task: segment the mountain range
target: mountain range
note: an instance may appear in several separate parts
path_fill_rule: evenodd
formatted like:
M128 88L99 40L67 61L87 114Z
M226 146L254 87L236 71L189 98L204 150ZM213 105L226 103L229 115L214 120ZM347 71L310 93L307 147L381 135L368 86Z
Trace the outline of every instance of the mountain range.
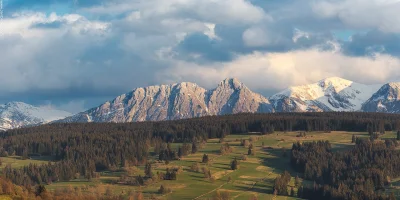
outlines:
M205 116L210 115L220 115L244 112L275 112L268 99L259 94L253 92L242 83L235 79L226 79L218 84L216 88L209 90L203 88L194 83L186 82L177 84L154 86L143 88L138 88L128 93L122 95L97 107L62 120L62 122L122 122L145 121L154 121L180 119Z
M332 77L324 79L312 84L291 87L268 98L252 91L237 79L233 78L221 81L215 88L208 90L199 86L195 83L185 82L167 85L162 85L137 88L99 106L74 115L61 111L36 107L22 103L11 103L0 106L0 129L9 129L29 125L45 123L55 120L54 122L123 122L146 121L155 121L181 119L213 115L235 114L244 112L259 113L282 112L324 112L341 111L348 112L352 111L371 112L400 113L400 83L389 83L382 85L365 85L337 77Z

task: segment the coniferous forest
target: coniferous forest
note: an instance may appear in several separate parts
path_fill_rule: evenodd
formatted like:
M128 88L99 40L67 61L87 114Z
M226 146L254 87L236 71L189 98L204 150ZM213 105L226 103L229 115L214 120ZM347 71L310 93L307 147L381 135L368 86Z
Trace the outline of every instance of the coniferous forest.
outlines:
M220 116L214 116L174 121L126 123L57 123L25 128L16 129L0 132L0 156L16 155L25 158L32 156L52 156L56 162L40 165L33 164L20 168L13 168L6 166L3 170L4 178L27 188L55 182L72 180L77 173L89 179L98 176L97 172L116 169L129 165L146 165L147 172L152 169L148 167L149 149L154 147L154 152L158 153L159 160L169 161L197 151L198 144L208 139L217 138L223 138L230 134L243 134L248 133L264 135L278 132L300 131L328 133L334 131L369 132L371 135L388 131L395 131L400 129L400 115L376 113L353 113L338 112L334 113L307 113L243 114ZM309 143L295 143L292 148L290 162L293 168L298 172L304 174L304 179L314 181L313 187L304 186L299 189L298 196L307 199L391 199L382 193L385 185L389 184L391 178L400 177L400 167L397 163L400 158L400 153L394 149L397 144L394 140L383 143L374 143L372 139L354 139L356 144L353 149L339 152L333 152L328 141ZM138 177L134 180L124 180L134 185L141 185L145 180L154 177L152 173L148 172L145 177ZM175 170L167 170L166 174L157 175L167 180L176 180ZM171 149L170 144L179 142L185 144L177 150Z

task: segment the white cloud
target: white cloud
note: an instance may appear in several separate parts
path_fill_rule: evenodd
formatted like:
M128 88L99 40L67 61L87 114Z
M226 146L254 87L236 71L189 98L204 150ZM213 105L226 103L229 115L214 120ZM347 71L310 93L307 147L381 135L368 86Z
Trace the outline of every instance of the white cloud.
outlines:
M292 39L292 40L295 44L299 39L304 38L308 39L310 38L310 34L308 33L295 28L294 31L294 33Z
M266 33L265 29L259 28L261 27L253 27L244 31L243 36L243 40L246 46L251 47L258 47L265 46L271 43L270 38L270 36Z
M173 18L180 17L193 19L211 23L235 25L239 23L250 24L257 23L263 20L271 20L270 16L265 13L262 8L257 6L246 0L200 0L202 1L194 0L150 0L146 1L126 0L115 2L110 2L100 5L83 9L84 11L96 14L117 15L126 12L134 11L130 18L141 19L152 19Z
M31 89L52 89L68 87L84 70L77 65L78 58L83 54L88 47L98 44L107 37L108 32L108 24L103 22L86 20L83 16L69 15L60 16L53 14L47 16L41 13L24 13L10 18L4 19L2 26L3 35L0 36L0 45L2 49L0 56L0 92L22 92ZM49 28L33 27L38 24L46 24L59 22L61 27L53 28Z
M321 1L317 1L312 4L313 11L317 14L317 16L323 19L338 19L345 25L349 28L368 29L377 29L386 32L400 33L400 24L398 23L400 19L400 1L396 0L341 0L337 1L323 0Z
M211 87L217 82L227 77L237 77L253 89L274 89L279 90L293 85L308 84L332 76L339 76L363 83L383 83L389 80L396 80L400 75L399 67L400 63L400 59L384 54L375 54L374 57L353 57L347 56L339 51L322 51L317 48L312 48L307 50L299 50L281 53L267 53L255 52L249 55L239 56L234 61L223 63L217 63L209 65L202 65L191 63L181 62L177 62L174 70L161 72L159 76L164 78L166 76L175 80L195 80L204 85Z

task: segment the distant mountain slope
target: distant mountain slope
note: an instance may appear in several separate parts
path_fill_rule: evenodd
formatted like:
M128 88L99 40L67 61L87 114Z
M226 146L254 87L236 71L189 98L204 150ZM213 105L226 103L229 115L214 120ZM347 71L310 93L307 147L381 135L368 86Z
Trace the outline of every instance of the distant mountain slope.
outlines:
M27 104L20 102L11 102L0 106L0 130L4 130L16 128L24 126L46 123L52 121L64 118L70 116L71 114L67 112L53 109L45 107L37 107Z
M142 88L138 88L128 93L122 95L97 107L59 121L60 122L122 122L145 121L152 121L181 119L211 115L219 115L246 112L273 112L273 109L267 98L253 92L237 79L226 79L220 82L216 88L212 90L207 90L194 83L186 82L168 85L153 86Z
M354 82L337 77L324 79L316 83L302 86L291 87L269 98L274 107L277 112L311 112L334 111L356 111L361 110L363 103L372 96L372 94L378 90L380 86L376 85L365 85Z
M371 98L366 101L362 108L363 111L368 112L375 112L396 113L400 113L400 82L396 82L398 83L389 83L382 86L377 92L373 94Z

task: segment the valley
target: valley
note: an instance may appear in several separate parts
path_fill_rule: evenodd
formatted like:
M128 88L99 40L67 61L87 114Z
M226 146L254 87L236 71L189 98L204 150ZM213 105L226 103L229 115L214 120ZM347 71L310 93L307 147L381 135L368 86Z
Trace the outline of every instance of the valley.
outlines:
M182 168L181 172L177 176L177 180L171 181L167 180L159 181L143 186L130 186L114 183L124 174L128 174L127 169L100 172L100 177L89 181L85 179L78 179L70 181L53 183L45 187L50 191L54 192L63 191L90 193L97 195L111 195L106 191L112 191L112 195L128 198L139 192L143 194L144 199L161 199L165 200L182 199L211 199L215 198L217 191L229 193L230 199L247 200L255 197L259 199L299 199L295 197L278 196L273 195L274 179L286 170L290 172L292 179L287 186L289 192L291 187L295 187L295 175L303 176L290 168L289 156L284 156L284 151L289 152L293 143L324 140L330 141L335 151L339 151L350 148L354 145L351 141L353 135L363 138L368 138L368 132L348 132L336 131L331 133L307 132L307 137L298 137L299 132L278 132L268 135L262 135L254 133L238 135L229 135L221 142L217 139L209 139L197 153L184 156L180 161L172 161L167 164L157 161L157 155L149 158L153 168L153 173L164 172L168 168ZM30 163L41 164L47 161L23 160L16 158L2 158L3 166L9 164L15 167L25 166ZM203 172L195 172L191 170L192 163L199 163L200 167L205 167L211 170L213 180L204 177ZM251 140L255 150L255 155L248 155L248 146L241 146L241 140ZM222 143L227 143L233 148L233 152L222 155L219 151ZM229 166L234 157L239 159L239 169L232 171ZM135 175L140 174L144 176L144 166L139 167L132 167ZM396 138L396 134L392 132L386 132L380 139ZM158 191L161 185L172 189L167 193L161 195ZM208 154L210 159L208 164L201 163L203 154ZM177 148L183 143L174 143L171 148ZM240 160L246 154L246 160Z

